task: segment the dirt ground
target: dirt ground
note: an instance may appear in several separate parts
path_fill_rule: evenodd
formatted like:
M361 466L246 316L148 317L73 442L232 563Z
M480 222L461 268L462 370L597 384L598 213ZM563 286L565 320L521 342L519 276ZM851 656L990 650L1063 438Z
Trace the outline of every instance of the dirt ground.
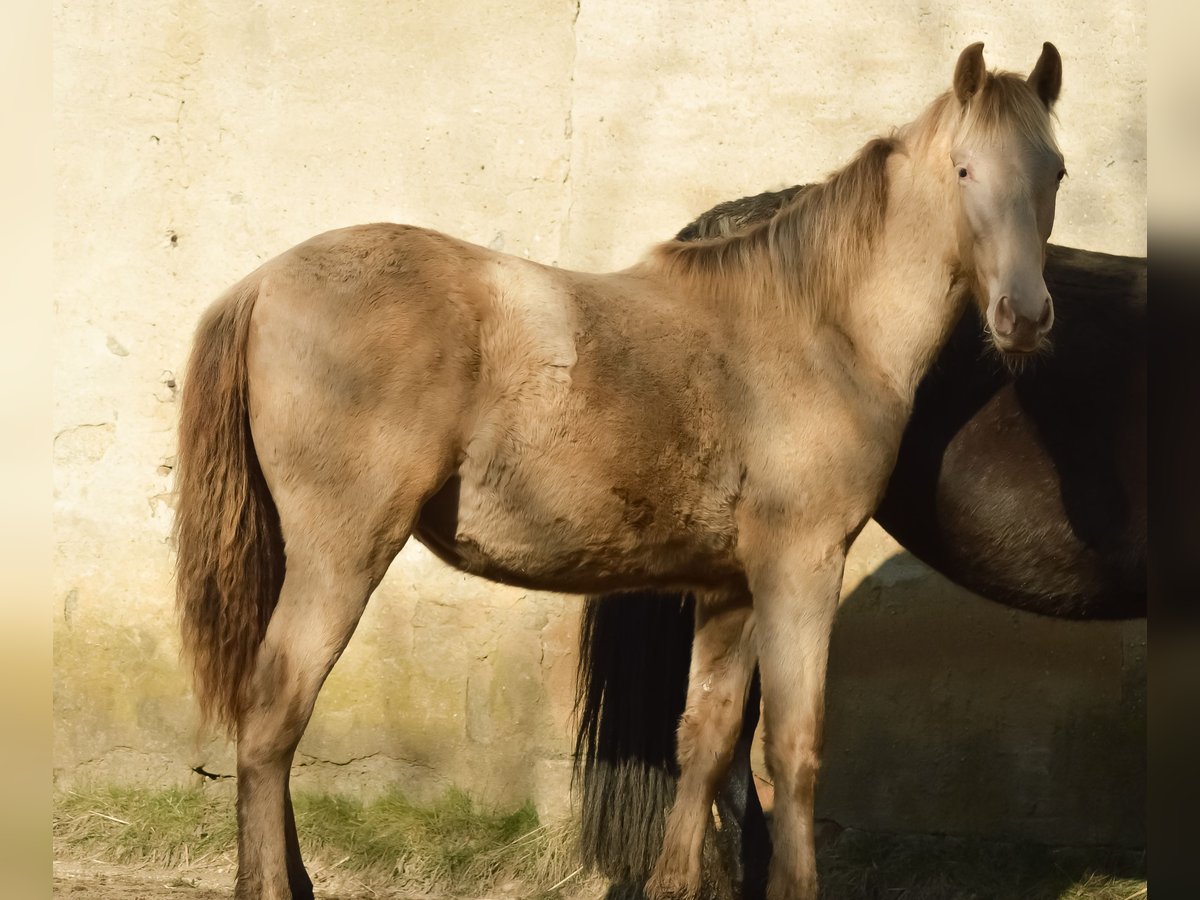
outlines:
M166 897L181 900L227 900L231 897L234 875L232 867L190 868L182 872L134 866L126 867L72 860L55 862L52 897L56 900L159 900ZM383 891L360 882L356 884L352 877L314 877L317 897L344 900L436 900L426 895Z
M104 863L73 860L55 860L52 897L56 900L228 900L232 894L234 871L232 866L190 867L182 872L135 866L116 866ZM317 897L323 900L465 900L469 898L456 898L382 890L340 873L312 873ZM520 884L505 885L490 897L477 900L507 900L524 896ZM602 894L603 888L584 883L576 892L568 892L568 900L589 900Z
M220 878L220 873L204 874L173 872L77 861L55 861L52 896L57 900L153 900L160 898L180 898L184 900L225 900L230 896L231 877Z

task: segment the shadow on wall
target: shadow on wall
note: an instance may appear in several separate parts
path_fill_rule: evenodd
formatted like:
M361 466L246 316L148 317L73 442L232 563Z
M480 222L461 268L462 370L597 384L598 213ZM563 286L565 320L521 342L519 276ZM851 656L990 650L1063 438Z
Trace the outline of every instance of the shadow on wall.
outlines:
M824 761L817 797L817 817L864 830L996 836L1061 845L1099 844L1138 847L1145 846L1146 746L1145 708L1146 686L1145 619L1126 622L1076 622L1052 619L1010 609L971 595L935 574L906 552L888 559L844 598L831 645Z

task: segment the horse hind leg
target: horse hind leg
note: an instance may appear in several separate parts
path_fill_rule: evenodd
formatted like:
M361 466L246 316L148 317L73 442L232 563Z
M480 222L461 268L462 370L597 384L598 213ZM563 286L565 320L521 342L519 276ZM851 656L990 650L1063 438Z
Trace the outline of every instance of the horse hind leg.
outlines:
M756 671L751 683L744 711L741 729L727 776L716 797L716 806L722 823L717 838L723 864L730 881L741 900L765 900L771 844L765 818L756 789L751 763L752 747L760 716L761 696L760 680Z
M239 724L237 742L239 866L235 896L240 900L296 900L311 897L311 885L300 861L288 785L291 762L298 742L309 720L321 685L345 646L365 606L370 587L367 578L349 576L289 555L288 567L279 601L260 647Z
M284 804L286 868L289 886L293 900L312 900L313 896L312 881L304 867L289 785L285 785Z
M749 596L742 591L735 594L713 594L697 596L695 630L686 707L679 724L677 745L680 776L674 803L668 817L662 850L646 888L647 895L654 900L697 897L700 889L703 843L716 793L733 757L754 662L753 621Z
M258 651L238 725L237 759L238 779L238 873L234 896L239 900L311 900L314 893L301 859L290 796L289 777L293 755L310 718L321 686L344 650L366 606L367 600L410 532L419 504L406 504L401 527L369 532L351 515L312 515L316 507L306 504L309 526L288 528L287 503L280 504L287 550L287 568L280 596Z

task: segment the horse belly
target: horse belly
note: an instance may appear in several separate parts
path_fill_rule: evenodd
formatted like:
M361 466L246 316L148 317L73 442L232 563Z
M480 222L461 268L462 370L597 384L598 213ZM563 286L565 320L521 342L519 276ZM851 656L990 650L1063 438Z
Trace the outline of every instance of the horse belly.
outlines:
M539 490L528 490L533 483L519 468L510 472L508 485L498 486L473 478L454 478L424 506L416 531L417 538L452 565L476 575L524 587L578 593L669 584L694 587L715 586L737 575L732 517L679 515L677 509L658 508L640 492L620 487L581 486L587 474L565 470L559 479L538 478ZM503 466L490 474L503 476Z
M485 464L467 464L424 506L415 535L446 561L472 574L536 589L581 593L658 585L714 586L737 576L738 568L733 552L735 537L731 501L705 501L704 491L681 489L665 504L649 486L666 481L666 473L635 481L596 477L603 471L575 452L570 461L533 453L533 459L488 460Z

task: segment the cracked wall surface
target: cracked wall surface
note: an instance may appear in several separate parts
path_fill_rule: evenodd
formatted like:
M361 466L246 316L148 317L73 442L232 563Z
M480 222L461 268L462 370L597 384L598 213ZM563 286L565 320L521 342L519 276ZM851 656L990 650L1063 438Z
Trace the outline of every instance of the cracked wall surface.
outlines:
M414 223L544 262L593 271L622 267L716 202L825 175L877 133L907 120L948 83L958 49L980 39L993 66L1029 68L1045 38L1056 41L1066 63L1059 132L1071 174L1060 199L1056 241L1110 252L1145 253L1145 14L1141 3L1113 0L1067 8L1028 0L974 5L856 0L840 10L781 2L476 2L408 5L373 2L328 6L135 0L55 4L56 249L55 570L55 774L60 784L89 779L166 784L233 772L231 747L198 734L173 620L170 538L178 386L193 329L206 304L256 265L310 235L333 227L380 220ZM922 827L1133 839L1141 819L1116 825L1129 793L1107 800L1093 782L1133 777L1144 687L1144 626L1056 624L997 609L944 584L872 528L858 544L846 578L858 599L839 626L830 692L832 751L822 790L827 814L880 827L895 825L919 801ZM457 784L498 803L534 798L547 813L566 808L577 601L489 584L449 570L415 545L397 559L322 695L295 767L299 787L369 793L396 782L420 798ZM901 699L942 744L890 722ZM953 804L989 771L997 774L970 811ZM1038 692L1038 703L1020 705L1014 683ZM1032 682L998 678L1006 670L1038 673ZM918 787L929 771L940 773L935 792ZM909 644L887 643L897 620ZM1087 755L1116 745L1106 762ZM878 791L861 789L879 771Z

